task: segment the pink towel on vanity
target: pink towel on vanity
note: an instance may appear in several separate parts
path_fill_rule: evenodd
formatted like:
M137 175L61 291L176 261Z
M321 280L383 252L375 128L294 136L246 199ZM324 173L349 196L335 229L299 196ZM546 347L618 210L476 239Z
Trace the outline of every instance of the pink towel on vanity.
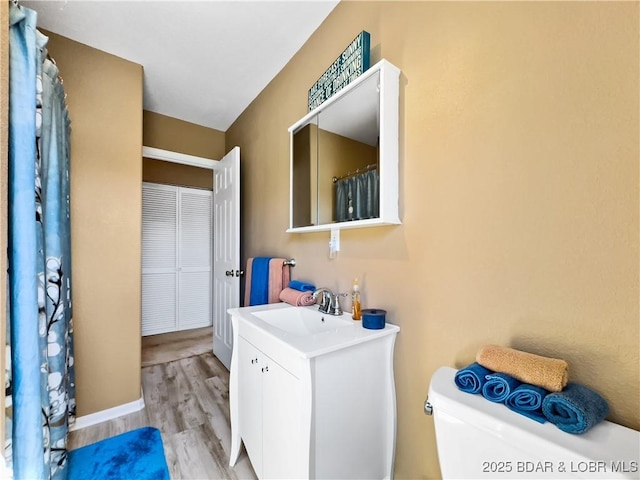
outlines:
M269 286L268 303L276 303L280 302L280 294L284 288L288 287L290 278L290 268L284 265L286 259L282 258L272 258L269 262Z
M287 287L282 290L279 297L281 301L288 303L294 306L307 306L315 304L315 301L312 296L312 292L303 292Z

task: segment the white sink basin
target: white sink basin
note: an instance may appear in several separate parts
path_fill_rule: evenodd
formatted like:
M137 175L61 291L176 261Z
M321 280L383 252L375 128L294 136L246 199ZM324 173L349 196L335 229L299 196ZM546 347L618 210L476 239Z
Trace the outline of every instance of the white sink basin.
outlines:
M353 326L353 322L348 315L336 316L322 313L315 309L311 309L303 307L295 307L293 308L283 308L268 310L259 310L251 313L257 317L272 326L296 336L306 336L335 330L335 329Z
M316 305L296 307L283 302L263 305L232 308L227 311L232 317L234 335L238 334L276 361L287 362L285 357L293 352L303 358L311 358L389 335L394 335L400 330L397 326L387 323L384 329L371 330L362 327L362 322L352 320L350 312L337 316L320 313ZM293 375L296 367L291 366Z

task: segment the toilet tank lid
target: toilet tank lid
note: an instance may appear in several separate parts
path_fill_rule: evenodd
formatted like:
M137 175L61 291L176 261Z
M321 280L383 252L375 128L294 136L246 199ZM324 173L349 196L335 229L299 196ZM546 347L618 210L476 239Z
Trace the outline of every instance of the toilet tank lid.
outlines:
M486 400L481 394L469 394L458 389L454 381L457 370L450 367L440 367L432 376L429 388L428 399L433 408L436 423L439 410L497 436L504 437L510 430L514 439L530 440L540 446L545 445L560 455L564 453L589 460L616 461L639 461L640 453L640 432L606 421L601 422L586 433L579 435L573 435L562 431L549 422L541 424L512 411L504 405Z

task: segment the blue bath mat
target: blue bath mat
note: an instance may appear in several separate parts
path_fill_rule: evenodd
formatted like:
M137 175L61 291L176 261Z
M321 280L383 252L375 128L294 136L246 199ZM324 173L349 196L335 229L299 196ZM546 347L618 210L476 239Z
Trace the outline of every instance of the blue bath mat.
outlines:
M68 480L169 480L170 478L163 447L160 430L150 427L146 427L127 432L69 452L68 466L69 470Z

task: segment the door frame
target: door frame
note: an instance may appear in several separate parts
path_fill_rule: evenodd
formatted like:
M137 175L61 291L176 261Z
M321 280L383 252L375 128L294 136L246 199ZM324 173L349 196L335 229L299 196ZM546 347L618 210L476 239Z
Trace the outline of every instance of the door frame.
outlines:
M221 164L221 159L217 160L180 153L161 149L153 147L142 146L142 158L157 160L197 167L211 170L215 176L215 172L224 168ZM211 280L211 285L213 290L215 270L214 256L212 251ZM214 316L213 293L212 291L211 304L212 317ZM215 337L215 318L212 318L213 327ZM212 234L212 249L215 248ZM212 215L214 214L212 207ZM212 221L212 226L215 224ZM238 241L240 244L240 237Z
M197 167L214 171L220 169L219 160L210 159L157 148L154 147L142 146L142 158L144 158ZM212 250L211 255L211 287L213 287L214 276L213 253L213 233L211 239ZM213 290L211 293L211 303L212 325L213 327ZM213 216L213 196L212 198L212 218ZM212 228L213 226L213 217L212 219Z
M152 159L192 166L213 170L216 170L220 168L217 164L220 160L211 159L160 149L154 147L142 146L142 157Z

